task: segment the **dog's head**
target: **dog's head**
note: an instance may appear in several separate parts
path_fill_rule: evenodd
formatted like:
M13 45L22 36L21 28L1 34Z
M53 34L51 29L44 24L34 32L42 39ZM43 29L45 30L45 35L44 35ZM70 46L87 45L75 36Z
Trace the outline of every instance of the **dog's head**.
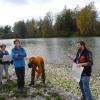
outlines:
M34 67L34 62L32 58L30 58L28 64L29 69L30 68Z

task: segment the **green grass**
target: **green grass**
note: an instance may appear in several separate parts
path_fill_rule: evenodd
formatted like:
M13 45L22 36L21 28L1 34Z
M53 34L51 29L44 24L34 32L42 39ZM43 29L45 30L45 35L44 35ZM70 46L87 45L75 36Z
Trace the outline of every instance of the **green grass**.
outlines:
M46 73L47 79L50 83L62 88L63 89L67 92L71 92L73 94L77 96L80 96L81 94L79 86L79 84L75 81L74 80L71 76L71 74L65 69L67 68L62 68L64 69L53 67L55 68L51 68L50 70L50 68L46 70ZM95 77L90 85L91 92L94 99L95 100L97 100L95 99L99 96L97 95L100 95L100 87L99 83L100 85L100 80L99 79Z
M30 89L31 90L29 86L26 85L23 92L17 91L16 89L17 85L16 84L16 80L8 81L2 85L0 87L0 94L4 93L5 94L0 96L0 100L6 100L6 98L10 98L12 99L13 97L20 98L24 98L29 97L33 99L37 96L40 96L46 99L47 100L52 100L50 99L58 100L62 100L63 97L60 96L58 92L56 90L54 91L53 92L51 88L57 89L55 87L55 86L59 87L65 91L66 92L70 92L74 94L79 96L80 95L80 91L78 83L75 82L70 76L70 74L67 74L66 76L66 70L62 69L62 71L60 68L56 68L56 72L53 68L49 70L46 70L46 74L47 78L46 80L48 81L45 85L41 83L38 83L31 87L34 91L34 89L37 90L32 93L31 93ZM95 100L96 100L97 97L100 93L100 85L97 85L100 83L96 83L95 84L96 80L95 78L94 83L91 84L92 88L91 89L94 99ZM51 89L51 90L48 91L48 89ZM8 94L12 93L11 94L11 95ZM44 94L47 93L47 95ZM5 80L5 77L4 78Z
M2 79L6 79L6 76L3 76Z
M32 87L35 87L37 89L45 88L46 86L46 85L39 83L40 84L36 84Z
M5 97L1 96L0 95L0 100L6 100Z
M48 95L50 95L51 98L55 98L55 100L62 100L62 99L58 93L54 92L49 92Z
M44 95L40 92L35 92L37 93L32 93L31 98L38 96L40 96L44 97Z
M21 92L19 91L14 91L14 97L18 98L23 97L23 98L28 97L28 92L26 91Z
M10 90L11 91L13 92L11 96L12 97L17 97L15 98L23 97L26 98L24 97L28 97L28 88L26 87L25 86L24 91L21 92L17 90L16 89L17 85L16 87L16 82L14 81L7 81L6 83L0 86L0 92L3 93L10 94ZM1 98L0 100L2 100Z
M50 96L46 96L45 99L47 100L51 100L51 97Z
M16 87L16 83L13 81L7 81L6 83L0 86L0 91L3 91L7 92L11 91Z

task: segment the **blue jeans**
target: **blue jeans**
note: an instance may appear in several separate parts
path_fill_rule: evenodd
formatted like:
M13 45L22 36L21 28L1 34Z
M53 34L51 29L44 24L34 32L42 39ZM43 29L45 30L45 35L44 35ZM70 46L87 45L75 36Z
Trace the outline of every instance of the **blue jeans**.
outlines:
M84 100L93 100L89 86L90 76L82 76L80 82L79 83L80 87L83 97Z

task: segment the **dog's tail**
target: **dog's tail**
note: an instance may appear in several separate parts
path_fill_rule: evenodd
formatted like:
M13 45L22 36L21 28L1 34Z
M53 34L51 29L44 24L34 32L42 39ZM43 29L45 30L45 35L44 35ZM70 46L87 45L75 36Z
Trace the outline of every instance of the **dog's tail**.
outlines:
M45 78L46 78L45 74L45 70L44 61L41 62L42 72L42 80L45 85Z

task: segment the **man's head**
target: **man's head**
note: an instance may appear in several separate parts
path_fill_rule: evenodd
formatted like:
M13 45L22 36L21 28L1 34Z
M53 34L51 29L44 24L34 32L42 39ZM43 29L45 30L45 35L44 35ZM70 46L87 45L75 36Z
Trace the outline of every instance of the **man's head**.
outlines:
M86 48L85 43L84 41L78 41L76 44L77 49L80 50L84 50Z
M19 48L20 46L20 40L16 39L15 41L14 39L14 44L16 48Z
M30 68L34 67L34 62L32 58L30 58L28 64L29 69Z

